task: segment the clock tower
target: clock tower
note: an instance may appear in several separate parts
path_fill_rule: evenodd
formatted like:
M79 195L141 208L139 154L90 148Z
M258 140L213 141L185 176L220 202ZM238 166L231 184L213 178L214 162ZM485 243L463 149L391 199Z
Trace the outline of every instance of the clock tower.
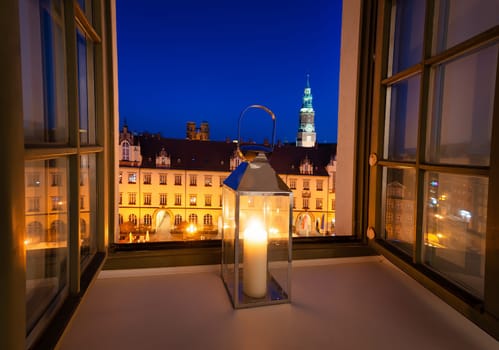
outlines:
M316 135L315 130L314 119L315 113L312 104L312 97L310 85L309 80L309 76L307 73L307 80L302 101L302 105L300 109L299 118L299 126L297 135L296 146L301 147L308 147L306 148L314 147L316 142Z

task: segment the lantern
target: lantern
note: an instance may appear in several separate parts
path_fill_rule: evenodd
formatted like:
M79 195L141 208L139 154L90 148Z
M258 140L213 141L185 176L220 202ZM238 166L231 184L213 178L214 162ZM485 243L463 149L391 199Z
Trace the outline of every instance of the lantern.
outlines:
M290 302L292 245L292 192L271 167L266 156L273 150L259 145L240 146L239 141L238 150L245 159L229 176L224 182L222 198L222 258L221 275L234 307L240 308ZM262 109L271 115L274 124L273 139L275 131L275 115L266 107L259 105L251 105L241 112L240 122L244 112L250 108Z

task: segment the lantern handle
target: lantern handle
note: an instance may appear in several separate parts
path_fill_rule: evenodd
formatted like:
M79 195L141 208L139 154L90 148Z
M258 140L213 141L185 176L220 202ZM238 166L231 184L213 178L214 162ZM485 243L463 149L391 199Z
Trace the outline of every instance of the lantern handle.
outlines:
M275 140L275 135L276 119L275 115L268 107L261 105L257 104L253 104L246 107L240 114L238 125L238 135L237 150L240 156L247 158L241 151L241 147L240 148L241 140L241 122L242 118L246 111L252 108L257 108L263 110L269 114L273 122L272 137L270 149L269 147L254 145L249 145L246 147L243 146L242 148L248 149L251 153L255 152L262 151L266 153L270 153L273 151Z

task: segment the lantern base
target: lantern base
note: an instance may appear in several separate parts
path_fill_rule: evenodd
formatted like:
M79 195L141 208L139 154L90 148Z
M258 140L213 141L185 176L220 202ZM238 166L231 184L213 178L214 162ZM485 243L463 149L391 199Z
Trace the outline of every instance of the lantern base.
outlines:
M273 276L269 274L267 281L267 290L265 296L260 298L256 298L246 295L243 291L243 279L239 278L237 297L235 294L234 287L233 289L234 284L224 280L224 283L233 305L235 309L270 305L279 304L290 303L290 299L288 293L284 290ZM239 268L239 276L242 277L243 270Z

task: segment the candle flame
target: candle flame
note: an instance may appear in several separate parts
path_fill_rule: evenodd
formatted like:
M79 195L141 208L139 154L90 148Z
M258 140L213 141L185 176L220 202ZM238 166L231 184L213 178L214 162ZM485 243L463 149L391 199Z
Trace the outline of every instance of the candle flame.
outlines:
M246 228L244 232L244 238L249 240L263 242L267 240L267 233L264 228L262 224L259 220L255 219L250 219Z

